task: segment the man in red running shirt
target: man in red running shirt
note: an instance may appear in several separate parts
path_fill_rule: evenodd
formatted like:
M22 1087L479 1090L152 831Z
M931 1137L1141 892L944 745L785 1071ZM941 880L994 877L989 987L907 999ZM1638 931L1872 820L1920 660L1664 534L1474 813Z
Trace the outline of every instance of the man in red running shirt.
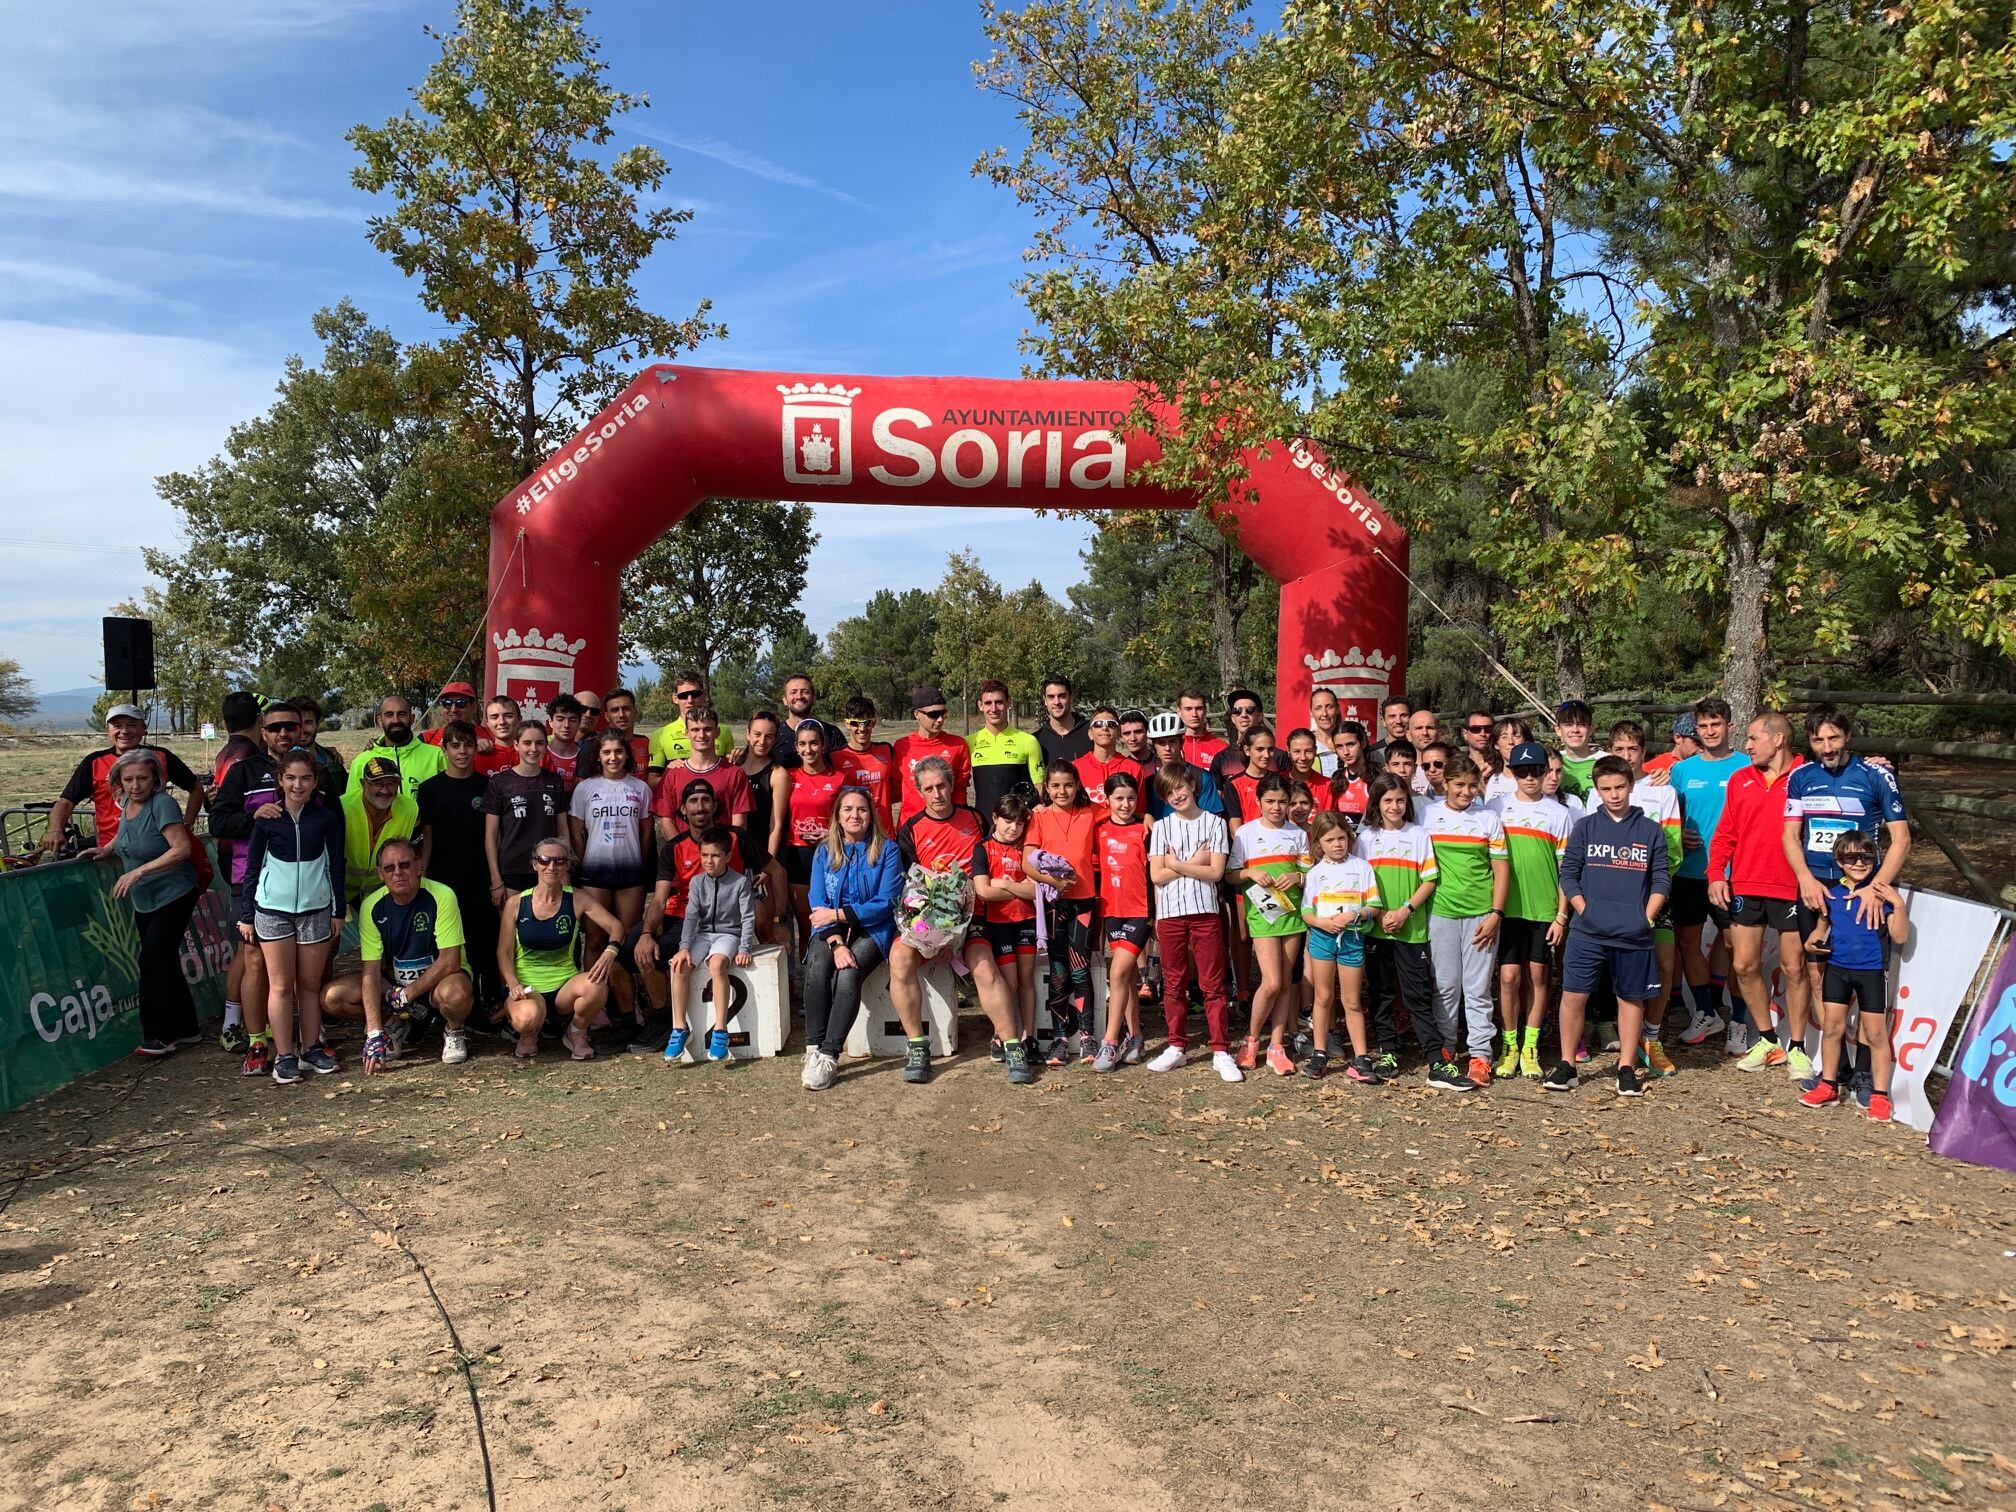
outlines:
M1182 754L1185 762L1207 772L1214 758L1227 747L1227 742L1210 730L1207 723L1208 700L1203 692L1194 688L1185 688L1177 694L1177 711L1182 727Z
M900 801L902 816L906 821L923 808L923 798L915 783L914 772L920 762L935 756L947 762L953 777L953 801L963 803L969 787L971 768L970 750L964 738L944 731L948 709L941 689L928 685L912 689L911 702L917 730L898 739L894 744L896 767L901 782Z
M894 832L894 807L897 782L895 749L890 743L873 740L878 711L872 699L857 693L842 706L842 722L845 728L845 744L829 753L833 765L845 775L847 785L866 791L885 832Z
M108 746L87 755L78 765L50 812L41 849L53 855L59 846L75 808L88 799L93 803L97 848L110 847L119 825L123 802L112 790L109 773L120 757L139 749L152 755L161 772L162 787L175 786L187 793L183 818L192 831L203 804L202 784L179 757L162 747L147 744L145 715L137 705L117 704L106 715Z
M920 799L914 812L906 802L906 817L896 837L904 867L915 865L930 871L964 870L970 877L990 875L985 843L990 829L974 809L955 803L955 773L949 760L935 755L920 759L914 770L906 769L905 783L915 785ZM953 947L966 962L980 1003L1003 1047L1010 1082L1022 1085L1035 1080L1035 1071L1023 1046L1016 1006L999 971L984 930L977 927ZM903 1080L914 1084L929 1080L930 1054L923 1022L919 963L924 959L898 929L889 954L889 996L908 1038ZM941 708L943 698L925 701Z
M1072 761L1088 800L1102 810L1107 806L1106 779L1117 772L1133 777L1138 782L1145 780L1146 772L1139 762L1123 754L1119 748L1119 720L1117 712L1111 706L1102 704L1094 709L1087 725L1092 749Z
M1753 763L1730 777L1725 804L1710 843L1706 872L1710 905L1727 911L1733 973L1759 1038L1737 1065L1744 1072L1784 1066L1795 1083L1815 1074L1804 1046L1809 1009L1807 976L1797 918L1799 891L1783 842L1786 779L1804 760L1790 749L1792 731L1788 719L1773 710L1755 718L1748 727L1745 750ZM1779 978L1783 985L1786 1013L1784 1036L1772 1027L1769 986L1760 967L1765 930L1777 933Z
M470 720L477 696L476 689L468 681L456 680L444 685L437 698L435 707L439 710L438 720L433 721L434 727L422 731L418 738L427 743L438 746L442 744L446 725L453 720ZM479 755L489 748L488 736L479 737Z

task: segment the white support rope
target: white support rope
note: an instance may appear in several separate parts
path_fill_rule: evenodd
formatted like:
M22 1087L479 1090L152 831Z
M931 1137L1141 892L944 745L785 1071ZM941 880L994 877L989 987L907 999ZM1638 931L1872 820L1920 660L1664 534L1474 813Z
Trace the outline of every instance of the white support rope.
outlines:
M462 673L476 644L488 623L491 609L504 585L512 560L521 554L525 541L525 531L520 527L509 555L499 575L499 584L491 593L477 624L455 667L443 684L455 681ZM521 588L523 584L523 574L521 565Z
M1375 547L1372 554L1402 577L1412 591L1417 594L1449 624L1463 634L1497 673L1520 693L1550 726L1556 725L1555 716L1533 690L1515 675L1460 621L1453 616L1404 570L1381 550Z

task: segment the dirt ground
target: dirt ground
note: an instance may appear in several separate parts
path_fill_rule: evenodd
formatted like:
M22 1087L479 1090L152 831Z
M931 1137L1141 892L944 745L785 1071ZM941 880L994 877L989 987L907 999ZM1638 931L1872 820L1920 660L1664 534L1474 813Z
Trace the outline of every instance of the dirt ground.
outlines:
M856 1062L822 1095L797 1087L797 1058L673 1069L636 1057L518 1067L491 1042L455 1071L424 1060L370 1081L348 1072L288 1090L245 1080L209 1046L155 1067L116 1066L0 1123L0 1316L7 1331L0 1508L474 1509L487 1505L472 1386L499 1508L1058 1507L2016 1507L2016 1179L1931 1157L1910 1130L1800 1109L1782 1076L1742 1076L1706 1050L1631 1105L1594 1080L1559 1100L1516 1082L1470 1098L1268 1077L1225 1087L1200 1063L1171 1076L1053 1071L1033 1090L1008 1087L969 1019L964 1053L924 1089L901 1085L894 1062Z

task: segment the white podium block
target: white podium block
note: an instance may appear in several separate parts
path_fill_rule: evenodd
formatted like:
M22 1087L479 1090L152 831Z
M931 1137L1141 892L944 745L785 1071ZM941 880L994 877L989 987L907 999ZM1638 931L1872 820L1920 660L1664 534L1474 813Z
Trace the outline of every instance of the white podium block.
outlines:
M768 945L753 952L750 967L730 967L731 1011L727 1023L730 1057L736 1060L779 1056L789 1032L789 997L787 967L782 948ZM692 1036L684 1059L693 1063L705 1061L706 1036L713 1024L712 982L707 962L696 962L688 987L687 1022Z
M878 968L864 985L860 1009L845 1045L846 1053L853 1056L902 1057L907 1052L907 1036L890 1000L888 970ZM918 977L923 1017L931 1056L949 1058L957 1048L958 1005L954 975L948 951L937 958L920 962Z
M1049 980L1049 960L1047 952L1039 950L1034 957L1036 1004L1035 1037L1040 1049L1047 1050L1056 1030L1048 1006ZM1096 1037L1104 1037L1107 991L1106 958L1102 955L1094 958L1091 968L1092 1031Z

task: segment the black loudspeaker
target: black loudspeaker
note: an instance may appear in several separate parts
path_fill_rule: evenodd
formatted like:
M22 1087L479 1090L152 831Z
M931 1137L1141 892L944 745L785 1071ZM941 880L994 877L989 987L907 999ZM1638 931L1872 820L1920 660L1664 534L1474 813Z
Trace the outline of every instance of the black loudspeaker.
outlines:
M104 687L115 693L154 689L155 685L154 642L151 620L142 618L104 617L103 622Z

